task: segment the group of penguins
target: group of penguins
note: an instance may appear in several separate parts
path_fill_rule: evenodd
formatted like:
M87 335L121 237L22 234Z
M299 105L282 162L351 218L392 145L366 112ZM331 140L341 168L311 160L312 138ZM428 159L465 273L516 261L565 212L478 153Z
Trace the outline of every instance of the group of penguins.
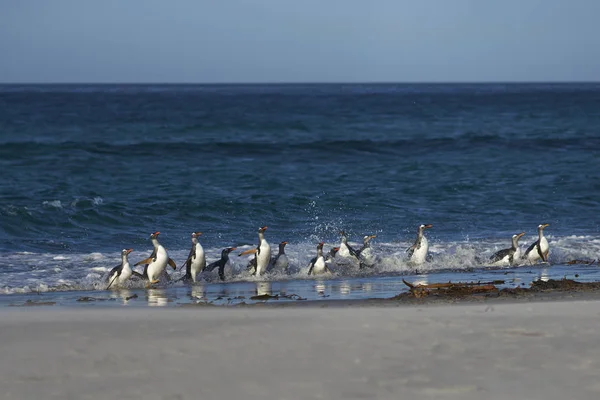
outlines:
M166 270L167 264L176 270L176 264L169 256L166 249L158 242L159 231L149 235L154 248L151 256L138 262L134 266L144 265L142 273L132 270L127 257L134 249L123 249L121 253L122 260L120 264L112 269L106 278L107 289L120 287L131 277L147 281L147 286L159 283L161 280L172 281ZM317 255L311 259L308 265L308 275L319 275L332 274L328 264L335 257L347 258L355 261L361 269L374 267L378 260L371 250L370 243L377 235L364 235L362 247L357 250L351 247L345 232L341 231L341 245L333 248L327 254L323 253L324 242L317 243ZM204 249L198 239L203 233L194 231L191 235L192 247L186 260L179 269L186 268L186 273L177 281L196 282L200 275L217 270L220 279L225 281L225 270L229 265L229 254L237 248L229 247L222 250L220 259L207 265ZM533 263L539 261L548 262L549 244L543 233L548 224L539 224L538 229L538 239L528 247L524 254L521 253L518 243L524 232L513 235L511 247L497 252L490 257L490 264L495 265L515 265L523 260ZM267 226L258 228L258 245L254 248L241 252L239 256L254 254L246 268L253 275L262 275L267 272L274 271L288 272L289 261L285 251L286 241L279 243L279 253L272 258L270 246L264 236ZM410 264L418 266L431 259L428 250L429 246L424 231L433 227L430 223L418 226L416 241L406 250Z

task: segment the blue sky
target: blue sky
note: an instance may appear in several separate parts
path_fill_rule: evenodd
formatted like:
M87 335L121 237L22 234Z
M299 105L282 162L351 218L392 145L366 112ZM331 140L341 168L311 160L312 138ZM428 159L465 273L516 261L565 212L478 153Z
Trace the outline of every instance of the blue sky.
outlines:
M277 0L0 0L0 82L382 82L600 81L600 0Z

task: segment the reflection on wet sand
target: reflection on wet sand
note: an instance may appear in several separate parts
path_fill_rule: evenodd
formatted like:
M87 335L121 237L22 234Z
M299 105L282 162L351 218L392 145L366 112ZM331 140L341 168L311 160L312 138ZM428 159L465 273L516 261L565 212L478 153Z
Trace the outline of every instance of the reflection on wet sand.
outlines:
M272 283L268 281L257 281L256 284L256 295L272 295Z
M541 280L547 282L550 278L550 277L549 273L548 268L543 268L545 269L540 270L539 280Z
M113 299L118 299L122 300L122 304L125 305L129 304L132 301L138 297L132 291L126 288L119 288L115 290L114 290L110 293L109 297Z
M161 289L149 288L146 293L147 301L149 306L168 306L168 299L167 294L165 289Z
M189 294L191 300L206 300L206 288L204 284L196 284L191 286Z

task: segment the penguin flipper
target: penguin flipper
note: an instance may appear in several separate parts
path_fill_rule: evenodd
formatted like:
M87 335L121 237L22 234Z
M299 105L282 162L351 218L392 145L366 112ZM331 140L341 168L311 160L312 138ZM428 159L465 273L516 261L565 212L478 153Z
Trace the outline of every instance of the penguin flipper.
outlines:
M140 261L135 264L134 265L134 266L138 266L144 264L149 264L154 261L152 256L148 258Z
M143 280L147 279L147 276L145 276L142 274L136 271L132 271L132 276L134 276L140 279L144 279Z
M215 268L219 267L221 259L212 263L205 267L205 270L210 272L214 270Z
M195 255L195 245L193 245L191 249L185 262L181 265L180 270L185 266L186 266L186 270L189 270L190 266L191 268L191 263L192 259Z
M409 258L412 257L413 254L416 248L416 244L413 245L406 250L407 253Z
M168 265L169 265L174 269L172 270L176 270L177 269L176 264L173 259L169 258L168 259Z
M317 259L317 257L315 257L310 261L309 266L308 275L311 275L315 264Z
M115 274L114 278L111 280L106 289L107 290L109 290L112 285L115 281L116 280L117 280L120 274Z
M120 272L118 272L121 267L121 264L120 264L111 269L111 270L107 276L105 280L105 282L107 282L108 283L111 278L112 277L114 273L118 273L117 276L121 275L120 274Z
M357 251L348 244L346 244L347 247L349 251L350 255L351 255L358 259L359 255Z
M527 249L524 254L524 257L528 256L528 255L533 249L537 247L538 240L537 242L532 243Z

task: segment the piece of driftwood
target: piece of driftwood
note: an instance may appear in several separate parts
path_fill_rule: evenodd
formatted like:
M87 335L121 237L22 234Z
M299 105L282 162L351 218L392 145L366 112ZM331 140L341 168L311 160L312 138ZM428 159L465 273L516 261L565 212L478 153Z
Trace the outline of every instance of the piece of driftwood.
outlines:
M409 291L414 297L419 298L432 294L452 296L464 296L481 293L488 293L498 290L495 284L504 284L505 280L497 280L489 282L454 282L426 284L425 285L417 284L417 285L410 283L403 279L403 283L409 287Z
M578 264L590 265L597 261L595 260L582 260L576 259L574 260L569 261L565 264L571 265Z

